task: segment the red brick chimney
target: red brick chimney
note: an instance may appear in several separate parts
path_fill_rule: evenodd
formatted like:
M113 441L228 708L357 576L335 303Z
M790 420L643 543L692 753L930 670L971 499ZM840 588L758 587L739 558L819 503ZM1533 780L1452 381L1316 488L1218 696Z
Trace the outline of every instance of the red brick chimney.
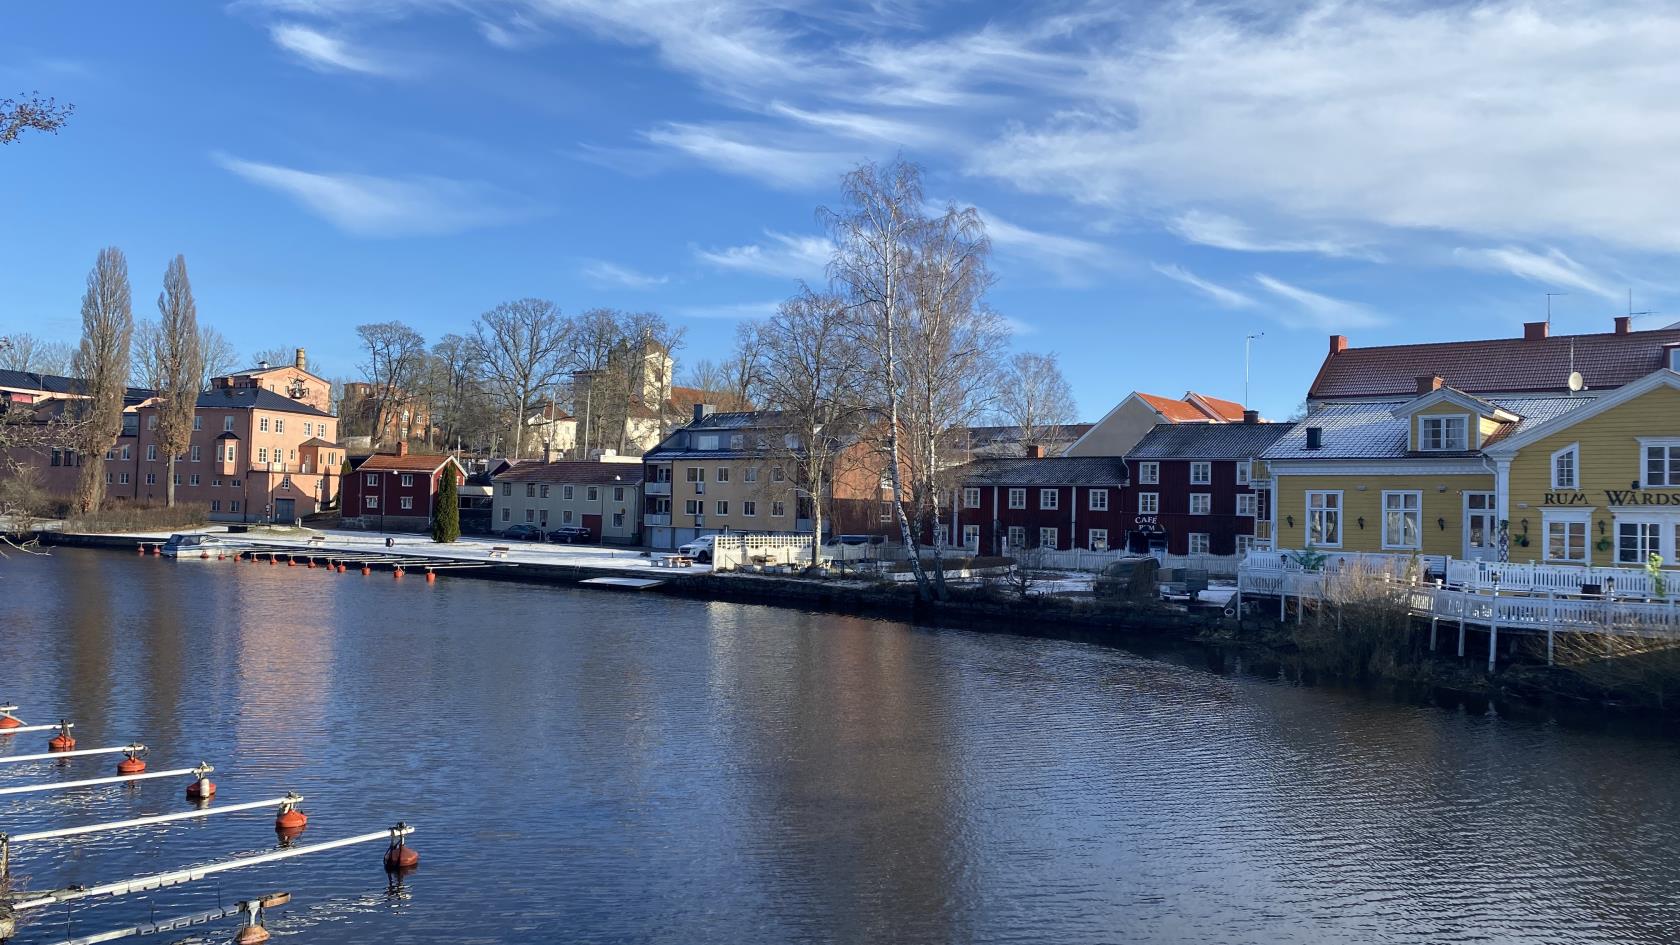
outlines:
M1416 390L1418 394L1426 394L1444 387L1444 378L1439 375L1421 375L1416 377Z
M1614 320L1614 333L1618 335L1625 335L1631 333L1631 316L1617 316Z
M1348 338L1344 335L1336 334L1330 336L1329 343L1329 351L1330 355L1334 355L1344 352L1348 347Z
M1533 341L1546 339L1549 335L1549 322L1545 321L1524 322L1524 341Z
M409 446L406 440L400 440L397 445L396 450L396 455L400 457L407 456L409 452Z
M1249 410L1244 410L1242 416L1242 422L1245 424L1257 424L1259 421L1259 411L1251 409Z

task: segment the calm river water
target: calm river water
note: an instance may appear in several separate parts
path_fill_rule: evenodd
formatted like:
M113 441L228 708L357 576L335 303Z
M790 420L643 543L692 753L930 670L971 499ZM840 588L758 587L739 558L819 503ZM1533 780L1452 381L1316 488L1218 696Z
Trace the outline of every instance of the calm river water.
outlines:
M285 888L295 902L270 916L277 943L1165 942L1178 943L1498 942L1674 942L1680 939L1680 757L1666 739L1421 705L1148 658L1101 646L734 605L446 579L422 580L67 550L0 561L0 695L30 721L77 720L81 748L146 741L154 769L215 763L222 804L300 791L313 818L302 843L372 831L401 818L416 825L421 868L391 889L376 844L255 868L151 895L45 910L15 940L41 944ZM271 816L256 812L17 850L12 884L29 889L102 882L274 847ZM0 798L0 831L22 831L184 809L179 781ZM113 759L0 766L0 785L108 773ZM0 753L42 750L45 737L26 734ZM226 921L185 941L226 942Z

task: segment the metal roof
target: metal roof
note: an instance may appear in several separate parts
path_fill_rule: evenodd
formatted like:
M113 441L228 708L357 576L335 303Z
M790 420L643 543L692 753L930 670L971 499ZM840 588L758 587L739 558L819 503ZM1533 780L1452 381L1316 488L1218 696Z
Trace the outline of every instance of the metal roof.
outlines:
M1049 457L1040 459L983 459L964 464L955 471L962 482L973 484L1035 486L1087 485L1121 485L1128 481L1124 459L1120 457Z
M1478 455L1476 451L1447 453L1441 452L1417 453L1408 451L1409 415L1395 416L1395 411L1416 398L1403 400L1365 403L1329 404L1316 408L1304 419L1295 424L1261 455L1265 459L1381 459L1466 456ZM1550 420L1591 403L1591 396L1554 397L1494 398L1488 402L1521 417L1521 421L1506 424L1487 439L1484 446L1524 429ZM1321 449L1306 449L1306 431L1309 426L1321 428Z
M313 416L328 417L332 415L307 404L289 398L267 389L256 387L215 388L198 394L196 408L210 408L259 409L296 413Z
M519 463L492 477L497 482L526 482L634 485L643 482L644 466L640 463L604 462L578 460L547 463Z
M1132 460L1215 459L1241 460L1257 457L1289 431L1291 423L1257 423L1187 424L1167 423L1154 426L1125 457Z

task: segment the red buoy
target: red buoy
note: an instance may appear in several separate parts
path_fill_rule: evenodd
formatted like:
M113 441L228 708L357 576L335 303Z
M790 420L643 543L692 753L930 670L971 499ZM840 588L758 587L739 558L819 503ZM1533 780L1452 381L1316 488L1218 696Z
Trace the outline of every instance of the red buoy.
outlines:
M189 800L208 800L216 793L216 785L206 777L202 777L189 785L186 791L186 795Z
M10 715L0 716L0 729L8 729L21 727L25 724L20 720Z
M288 555L288 567L295 567L295 559Z
M161 554L161 544L153 544L151 547L151 554L156 556Z
M435 582L436 578L435 572L428 570L426 573L426 582Z
M146 763L141 759L131 753L117 764L117 773L126 775L142 773L146 768Z
M393 569L393 574L394 578L400 579L404 575L404 571L401 567L397 567Z
M277 816L275 825L277 830L284 831L300 830L307 825L308 818L306 814L294 808L284 808Z
M145 546L142 544L137 544L137 554L144 555L146 552Z
M367 565L364 564L361 568L361 573L364 575L371 575L371 568Z
M76 742L70 733L68 724L62 720L60 732L49 740L49 751L69 751L75 747Z
M415 850L404 843L398 842L389 848L384 858L384 865L389 870L398 870L414 868L418 863L420 857Z

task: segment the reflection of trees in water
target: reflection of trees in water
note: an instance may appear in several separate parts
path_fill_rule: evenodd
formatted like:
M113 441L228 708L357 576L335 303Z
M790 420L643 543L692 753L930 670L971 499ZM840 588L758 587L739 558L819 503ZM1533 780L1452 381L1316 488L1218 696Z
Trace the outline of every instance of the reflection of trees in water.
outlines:
M113 695L126 690L125 681L138 681L135 667L116 664L114 629L119 616L112 591L120 591L122 584L113 584L113 573L104 554L53 554L51 566L64 569L65 636L68 642L68 677L58 681L66 695L65 709L59 714L77 723L76 734L86 747L99 747L109 742L96 740L112 737L110 721Z

